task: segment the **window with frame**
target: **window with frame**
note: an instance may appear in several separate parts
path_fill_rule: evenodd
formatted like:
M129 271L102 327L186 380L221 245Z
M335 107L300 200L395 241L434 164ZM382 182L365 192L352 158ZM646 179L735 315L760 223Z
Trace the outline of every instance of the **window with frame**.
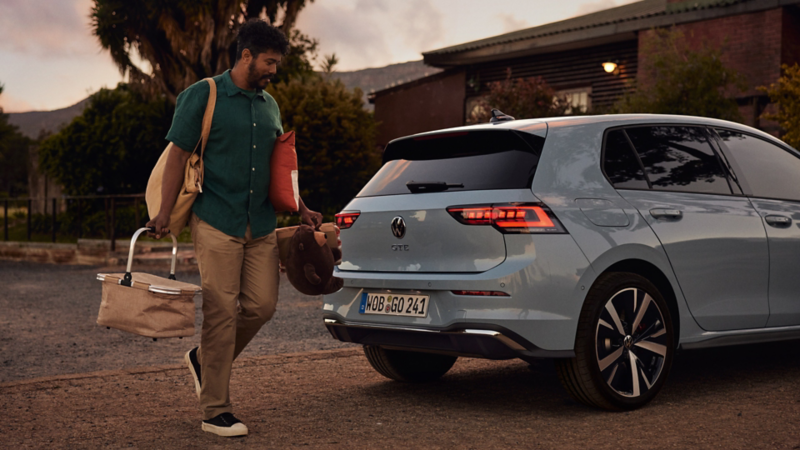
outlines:
M744 178L752 191L753 195L757 197L800 201L800 155L787 149L782 148L763 139L738 132L717 128L717 132L730 155L737 165L736 172L742 171L740 176Z
M654 190L689 192L728 195L732 194L725 171L717 155L709 142L708 132L702 127L678 126L645 126L626 128L625 132L633 145L642 163L646 176Z
M603 169L609 180L615 188L628 189L649 189L645 175L641 165L623 130L619 129L609 131L606 135L604 148L603 161Z
M591 107L591 97L592 89L590 86L581 88L557 91L556 94L556 98L565 98L569 106L565 112L566 114L581 113L587 112Z

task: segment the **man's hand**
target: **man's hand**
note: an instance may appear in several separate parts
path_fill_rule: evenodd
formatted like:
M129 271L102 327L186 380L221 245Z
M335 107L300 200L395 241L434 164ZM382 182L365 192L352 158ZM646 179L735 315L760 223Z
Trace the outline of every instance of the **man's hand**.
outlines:
M168 214L161 212L154 218L148 222L147 221L146 227L155 227L155 233L150 232L146 233L151 237L155 237L156 239L160 239L168 234L169 234L170 230L168 228L170 218Z
M300 208L301 222L308 225L313 227L317 231L322 223L323 217L321 213L310 210L306 207L302 199L300 199Z

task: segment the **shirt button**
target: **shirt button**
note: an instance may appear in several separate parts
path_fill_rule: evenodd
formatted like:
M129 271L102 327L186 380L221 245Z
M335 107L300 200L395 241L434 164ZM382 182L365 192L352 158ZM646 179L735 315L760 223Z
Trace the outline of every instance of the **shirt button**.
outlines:
M253 148L256 148L256 145L253 145Z
M253 190L250 190L251 195L253 192Z
M256 123L253 123L254 128L256 125Z
M255 168L252 168L252 171L255 171Z

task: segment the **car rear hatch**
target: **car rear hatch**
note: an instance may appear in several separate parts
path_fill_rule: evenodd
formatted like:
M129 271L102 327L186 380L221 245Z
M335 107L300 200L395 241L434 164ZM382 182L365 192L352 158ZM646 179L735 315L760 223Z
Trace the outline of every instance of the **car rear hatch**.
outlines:
M504 215L514 207L534 199L531 187L546 133L546 124L541 124L537 134L500 128L439 133L414 136L392 141L384 151L384 165L348 206L337 217L341 232L344 254L339 270L346 271L436 273L473 273L486 271L502 263L506 257L505 238L496 226L470 226L494 211Z

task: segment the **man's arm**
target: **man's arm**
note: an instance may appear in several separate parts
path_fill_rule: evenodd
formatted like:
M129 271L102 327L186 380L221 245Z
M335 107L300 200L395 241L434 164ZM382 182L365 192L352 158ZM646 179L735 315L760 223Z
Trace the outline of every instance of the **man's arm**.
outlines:
M312 226L316 231L322 223L323 217L321 213L309 210L306 206L301 198L299 198L299 212L301 216L301 222Z
M169 233L169 223L170 215L175 204L183 182L185 165L191 154L173 143L167 158L163 175L161 194L161 204L159 212L155 217L146 224L147 227L155 227L155 233L148 233L149 235L159 239ZM174 230L177 234L181 230Z

